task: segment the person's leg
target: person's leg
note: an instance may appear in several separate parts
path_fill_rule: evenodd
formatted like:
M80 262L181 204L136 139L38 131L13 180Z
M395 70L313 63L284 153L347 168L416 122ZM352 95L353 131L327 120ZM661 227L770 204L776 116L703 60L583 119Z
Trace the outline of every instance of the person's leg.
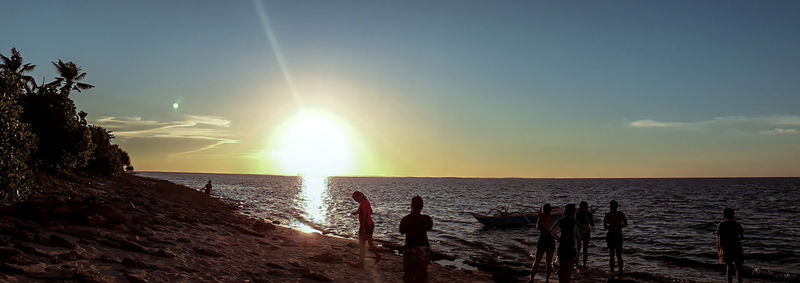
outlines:
M427 267L428 263L426 261L422 260L417 260L417 265L418 263L417 269L417 273L415 277L415 282L419 282L424 283L428 282L428 276Z
M366 247L366 241L367 241L364 237L360 236L359 239L359 265L364 265L365 261Z
M726 278L728 283L732 283L733 274L735 271L732 261L727 261L726 264Z
M617 247L615 252L616 254L619 267L619 275L622 276L623 276L624 273L623 268L623 251L621 245L618 247Z
M553 270L553 266L552 266L554 251L548 251L546 254L546 278L545 282L549 282L549 279L551 274Z
M559 275L558 275L560 283L566 283L570 282L571 279L572 267L577 258L573 257L562 262L559 269Z
M414 282L414 263L411 258L411 255L405 255L404 253L403 258L403 280L405 283L409 283ZM410 252L407 250L403 251L406 252Z
M534 280L535 274L538 268L538 266L541 260L544 253L544 251L539 249L537 249L534 262L532 266L530 278L531 283Z
M610 269L609 270L612 275L614 273L615 261L615 248L613 247L614 246L610 244L608 245L609 259L609 265Z
M377 247L374 243L374 242L371 236L369 238L368 236L367 242L372 249L375 255L375 261L376 263L381 260L381 258L378 252Z
M583 245L582 244L582 239L578 239L580 240L577 240L577 246L576 250L577 252L576 256L575 267L579 267L579 263L580 261L576 259L579 259L581 254L581 250Z
M588 259L588 255L589 239L589 235L587 234L585 239L582 240L583 248L583 267L586 267Z
M744 282L743 281L743 270L742 261L737 261L735 262L737 277L737 281L740 283Z

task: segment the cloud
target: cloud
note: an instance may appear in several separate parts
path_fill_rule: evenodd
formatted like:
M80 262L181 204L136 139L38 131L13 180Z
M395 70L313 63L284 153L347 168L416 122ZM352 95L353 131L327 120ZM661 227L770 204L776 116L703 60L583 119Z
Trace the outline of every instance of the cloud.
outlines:
M772 128L769 130L758 131L763 134L774 135L780 135L795 134L799 131L788 127L800 127L800 116L788 115L773 115L771 116L733 116L717 117L712 119L706 120L683 122L677 122L657 121L649 119L638 120L629 123L629 126L637 128L661 128L684 129L690 130L713 127L762 128Z
M788 129L780 128L776 128L774 129L760 132L762 133L760 134L769 135L792 135L797 134L799 133L797 129Z
M215 142L207 146L197 149L171 154L172 155L180 155L193 153L211 149L224 144L238 143L239 141L233 138L229 130L230 121L221 117L209 116L185 115L181 121L164 122L148 120L144 120L140 117L126 117L122 118L112 117L105 117L95 120L93 124L101 126L113 131L114 136L121 140L132 138L176 138L215 141Z

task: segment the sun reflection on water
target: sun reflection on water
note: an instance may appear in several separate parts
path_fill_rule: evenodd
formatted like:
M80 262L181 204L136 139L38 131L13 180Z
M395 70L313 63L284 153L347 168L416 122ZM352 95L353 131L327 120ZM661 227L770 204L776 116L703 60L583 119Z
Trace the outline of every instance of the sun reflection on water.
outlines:
M303 210L303 216L307 223L297 223L296 228L307 233L320 232L313 226L325 226L327 219L327 204L325 200L328 195L328 178L325 176L301 176L301 190L298 199L302 202L301 206Z

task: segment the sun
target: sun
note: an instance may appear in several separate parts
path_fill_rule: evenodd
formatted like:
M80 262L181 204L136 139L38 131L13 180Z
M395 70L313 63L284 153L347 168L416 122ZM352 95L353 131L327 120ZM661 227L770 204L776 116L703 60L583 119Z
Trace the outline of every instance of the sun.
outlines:
M309 109L301 111L278 129L279 149L273 152L273 157L282 164L284 172L290 174L322 176L328 176L350 174L352 169L352 158L351 139L344 123L334 115L323 111Z

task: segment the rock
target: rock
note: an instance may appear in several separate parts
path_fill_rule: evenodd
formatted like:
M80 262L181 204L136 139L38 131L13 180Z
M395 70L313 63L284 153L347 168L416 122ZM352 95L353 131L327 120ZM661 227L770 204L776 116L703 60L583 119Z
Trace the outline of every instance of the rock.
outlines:
M147 249L143 246L135 242L130 241L125 239L119 239L118 243L120 244L120 248L127 250L136 252L145 253L147 252Z
M252 229L257 232L265 233L268 231L276 229L276 227L274 224L261 220L255 220L252 226Z
M318 281L329 282L333 281L329 276L323 273L311 272L308 273L303 276L306 278L307 278Z
M177 239L178 242L189 243L191 242L191 240L187 238L181 237Z
M309 268L305 267L295 267L297 268L293 268L289 269L289 271L296 274L305 275L311 272Z
M0 258L2 258L14 256L22 254L22 250L21 252L19 249L7 247L0 247Z
M91 226L100 226L105 225L110 222L108 221L109 220L98 214L94 214L92 215L87 216L86 223L87 223Z
M133 274L127 273L129 274L125 274L126 278L132 283L148 283L148 281L144 279L140 276L135 274Z
M267 262L266 264L265 262L265 265L271 267L279 269L287 269L287 268L279 264L271 262Z
M122 260L122 264L129 267L139 268L148 269L153 267L151 265L146 263L139 260L128 257L127 257Z
M225 256L225 255L221 253L214 250L203 248L196 248L198 247L194 248L195 251L200 254L215 257L221 257Z
M177 255L169 250L167 249L159 249L155 254L155 255L163 257L176 257Z
M100 205L95 208L96 213L103 217L113 224L124 224L129 220L120 211L113 207L109 205Z
M63 237L56 234L52 234L48 239L48 241L51 245L63 247L71 249L75 248L77 245L71 241Z
M321 254L313 256L308 259L310 259L314 261L326 263L339 263L343 262L342 256L338 256L327 252Z
M271 224L279 225L281 222L277 220L275 220L271 222L273 223Z
M6 263L2 263L1 265L0 263L0 272L7 274L22 274L25 272L20 266L13 264Z
M59 254L58 257L60 259L70 261L85 259L86 257L80 254L73 250L65 253Z
M48 280L69 280L75 278L75 274L73 271L57 269L52 270L38 271L34 271L26 272L25 275L31 278L37 279Z
M286 278L291 277L293 276L289 273L283 270L270 270L266 272L266 273L270 275L282 278Z
M108 279L98 274L86 271L77 271L75 277L79 282L86 283L106 283L113 282Z

